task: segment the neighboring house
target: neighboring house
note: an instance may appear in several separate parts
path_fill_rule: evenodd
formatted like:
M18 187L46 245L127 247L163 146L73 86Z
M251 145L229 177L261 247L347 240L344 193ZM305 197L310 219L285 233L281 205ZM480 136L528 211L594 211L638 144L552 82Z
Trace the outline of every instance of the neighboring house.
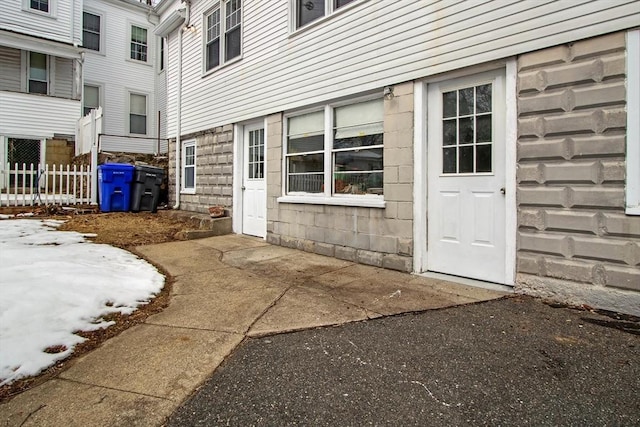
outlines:
M65 147L74 137L76 122L81 113L82 75L82 57L81 53L82 35L82 0L3 0L0 4L0 164L10 163L43 163L48 160L46 155L47 147ZM0 188L6 185L0 176Z
M143 147L157 147L159 135L159 118L164 116L163 95L157 100L156 93L162 93L165 79L160 70L160 46L153 32L157 16L145 1L124 0L4 0L0 2L0 166L9 163L67 163L72 155L77 121L92 108L102 106L104 113L104 133L119 136L108 140L108 149L115 151L141 151ZM160 134L166 129L163 117L160 122ZM0 180L0 189L7 184Z
M489 1L295 0L272 2L252 0L164 1L157 32L168 42L167 111L175 205L183 209L205 212L210 205L225 205L232 214L234 232L264 237L269 242L372 265L418 273L438 273L515 287L517 291L640 314L640 106L639 45L640 1Z
M87 113L91 109L101 105L104 115L102 149L109 151L149 152L149 148L157 148L155 140L163 135L159 127L165 129L162 101L158 102L158 92L162 98L164 77L160 70L163 66L160 39L154 35L154 28L158 18L146 1L124 0L84 0L83 11L83 44L85 55L83 113Z

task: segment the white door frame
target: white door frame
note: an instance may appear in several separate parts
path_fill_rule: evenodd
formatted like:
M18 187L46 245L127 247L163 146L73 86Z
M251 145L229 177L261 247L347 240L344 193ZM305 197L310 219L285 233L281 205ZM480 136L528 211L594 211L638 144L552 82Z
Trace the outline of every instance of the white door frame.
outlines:
M244 132L246 126L258 125L262 124L264 128L264 142L265 156L264 171L265 187L266 185L268 164L267 157L268 140L267 129L267 118L254 120L234 124L233 135L233 172L232 229L235 234L243 234L243 189L245 150Z
M498 66L494 64L469 70L415 82L414 87L414 237L414 273L424 273L429 272L427 240L427 199L428 195L427 172L427 108L427 84L452 79L465 75L471 75L492 69L506 68L505 113L505 217L505 234L506 238L505 255L505 284L513 286L515 282L516 260L517 218L516 193L517 96L516 91L517 68L516 59L509 59Z

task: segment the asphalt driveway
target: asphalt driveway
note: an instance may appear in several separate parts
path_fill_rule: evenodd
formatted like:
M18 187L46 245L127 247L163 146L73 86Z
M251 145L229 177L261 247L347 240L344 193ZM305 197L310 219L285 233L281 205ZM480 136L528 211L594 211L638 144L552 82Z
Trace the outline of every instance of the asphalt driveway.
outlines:
M259 338L249 338L221 365L215 373L169 420L168 426L225 425L247 426L320 425L419 425L423 426L506 425L556 426L560 425L603 426L639 426L640 419L640 323L630 318L613 318L593 313L564 308L555 308L533 299L516 297L462 306Z

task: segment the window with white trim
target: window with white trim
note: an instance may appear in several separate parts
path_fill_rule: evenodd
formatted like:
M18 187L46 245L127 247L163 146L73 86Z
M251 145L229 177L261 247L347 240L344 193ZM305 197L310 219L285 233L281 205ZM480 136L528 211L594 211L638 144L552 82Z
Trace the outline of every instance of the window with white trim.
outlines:
M182 166L182 192L189 193L195 193L196 187L196 140L183 141L182 154L183 159Z
M326 197L383 196L383 124L384 108L382 99L374 99L340 106L327 106L321 110L293 116L287 118L287 133L285 151L286 195L322 195Z
M44 54L36 52L29 52L28 57L29 62L28 69L28 93L47 94L48 90L49 82L48 83L49 75L48 56Z
M101 17L100 15L84 11L83 14L83 47L96 51L100 51L101 43Z
M204 16L205 40L205 72L213 69L240 56L242 49L242 7L241 0L226 0L220 2Z
M35 10L46 13L50 13L49 4L49 0L30 0L30 9Z
M147 97L146 95L130 93L130 106L129 115L130 119L129 124L129 132L132 134L138 134L147 135Z
M147 29L135 25L131 25L130 34L130 58L134 60L145 62L147 61L148 44L147 35Z
M294 29L300 28L323 17L331 14L340 8L354 1L355 0L293 0Z
M640 215L640 30L627 31L627 86L627 151L626 164L627 168L626 175L626 213L629 215Z
M100 90L99 86L88 85L84 85L83 108L83 115L89 114L91 110L99 108L100 104Z

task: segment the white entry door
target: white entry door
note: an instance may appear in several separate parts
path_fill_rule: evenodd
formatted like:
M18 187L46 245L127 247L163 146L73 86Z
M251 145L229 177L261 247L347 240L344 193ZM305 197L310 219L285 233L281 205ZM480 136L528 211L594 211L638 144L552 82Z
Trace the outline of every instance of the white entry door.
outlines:
M243 145L244 145L243 166L242 201L243 201L242 212L242 233L260 237L266 237L266 197L265 144L265 133L263 123L244 126Z
M427 256L428 270L502 284L506 283L505 196L505 92L504 73L493 72L428 85L428 126L427 137L428 171Z

